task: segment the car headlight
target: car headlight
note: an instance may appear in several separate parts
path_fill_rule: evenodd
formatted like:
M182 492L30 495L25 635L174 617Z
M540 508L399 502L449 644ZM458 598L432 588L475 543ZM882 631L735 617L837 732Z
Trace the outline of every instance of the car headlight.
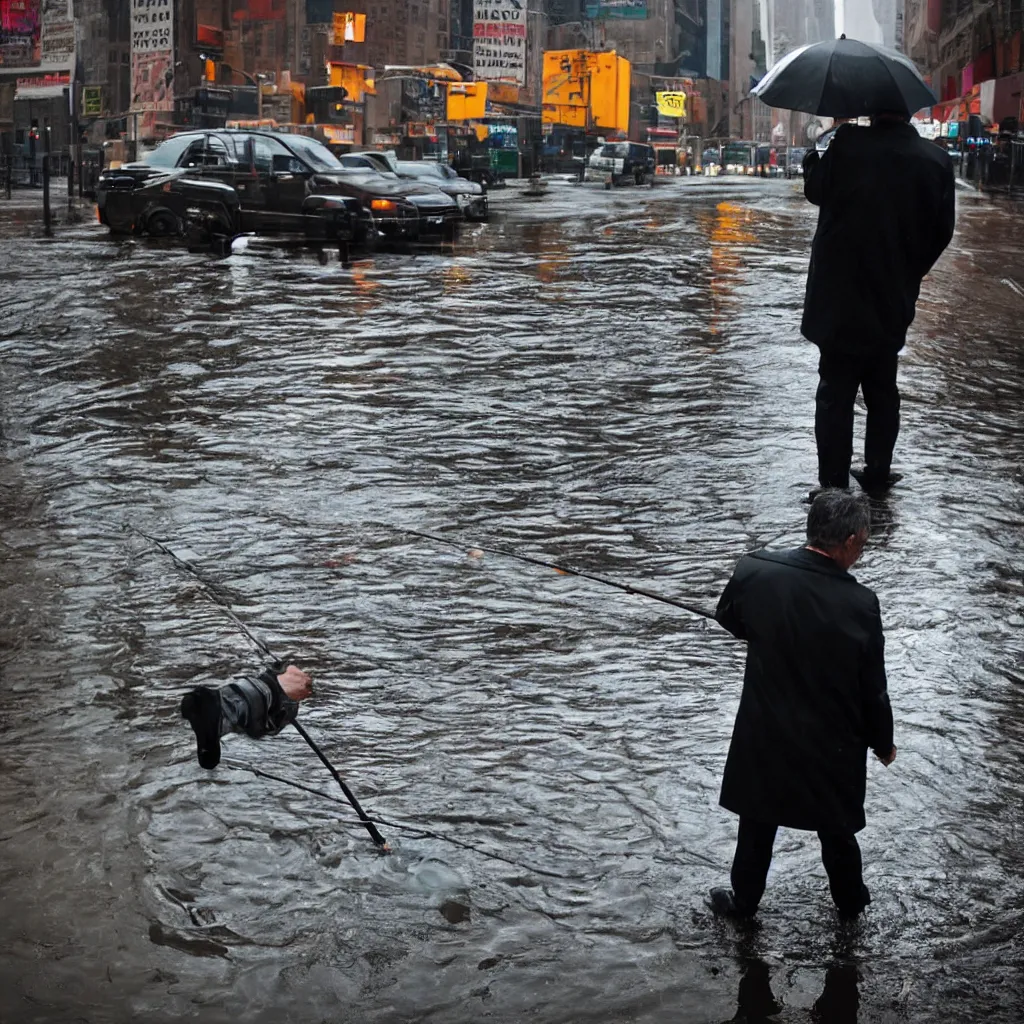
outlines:
M378 212L395 212L398 208L398 204L394 201L386 199L378 199L371 200L371 210Z

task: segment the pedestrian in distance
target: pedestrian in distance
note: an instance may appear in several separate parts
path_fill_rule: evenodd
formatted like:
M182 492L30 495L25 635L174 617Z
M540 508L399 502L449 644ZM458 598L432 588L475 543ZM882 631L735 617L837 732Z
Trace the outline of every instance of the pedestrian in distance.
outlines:
M856 918L871 900L862 877L862 863L856 833L865 827L864 804L868 750L887 766L894 762L893 725L884 664L884 640L878 599L847 572L859 557L868 537L871 518L865 497L830 488L817 495L808 513L806 546L787 552L759 551L740 560L715 610L718 622L748 646L743 687L721 788L720 805L739 816L738 838L731 874L731 889L713 888L709 897L714 912L742 918L754 916L764 892L778 827L817 832L833 901L842 919Z
M812 245L801 330L820 350L815 418L819 487L848 487L851 472L867 493L882 493L900 478L890 471L900 423L900 398L897 382L897 361L915 314L920 285L952 238L955 218L954 177L950 157L918 134L905 113L878 113L867 128L845 123L837 129L823 153L816 146L804 158L805 196L819 208L818 226ZM860 388L867 411L863 470L852 470L854 402Z
M296 719L300 701L312 694L312 681L310 676L293 665L289 665L278 675L277 666L250 677L218 687L196 686L181 700L181 715L189 722L195 734L199 764L206 769L213 769L219 764L221 753L220 738L229 733L241 733L255 739L278 733Z

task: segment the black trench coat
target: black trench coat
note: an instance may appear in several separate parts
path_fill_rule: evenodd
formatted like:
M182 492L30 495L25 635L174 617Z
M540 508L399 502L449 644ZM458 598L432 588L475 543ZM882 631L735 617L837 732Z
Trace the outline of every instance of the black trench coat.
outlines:
M899 351L904 345L908 328L914 318L921 282L953 237L955 218L955 186L952 163L948 155L906 123L884 123L874 127L840 126L823 157L812 149L805 160L805 196L821 209L811 252L801 330L804 336L824 350L858 355Z
M720 802L724 808L756 821L805 830L852 833L863 829L867 750L887 755L893 746L893 722L884 667L884 639L877 597L828 557L802 548L787 552L758 552L740 561L719 602L715 618L748 646L744 683L723 780Z

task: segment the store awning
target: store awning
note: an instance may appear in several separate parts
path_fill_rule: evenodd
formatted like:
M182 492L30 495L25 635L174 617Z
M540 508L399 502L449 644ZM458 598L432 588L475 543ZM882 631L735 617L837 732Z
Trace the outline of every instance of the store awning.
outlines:
M65 85L43 85L41 86L19 86L15 93L15 100L37 100L57 98L63 97L69 86Z
M966 121L970 115L980 115L981 107L980 86L975 86L969 94L947 101L932 108L932 118L937 121L948 122L955 122Z

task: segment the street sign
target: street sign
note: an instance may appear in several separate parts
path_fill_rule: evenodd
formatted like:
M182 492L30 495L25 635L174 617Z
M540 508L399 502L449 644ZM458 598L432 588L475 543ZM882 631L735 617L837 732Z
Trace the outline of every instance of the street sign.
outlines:
M87 117L98 116L102 114L103 107L102 94L102 87L94 86L85 86L82 91L82 97L81 101L82 111L82 115Z

